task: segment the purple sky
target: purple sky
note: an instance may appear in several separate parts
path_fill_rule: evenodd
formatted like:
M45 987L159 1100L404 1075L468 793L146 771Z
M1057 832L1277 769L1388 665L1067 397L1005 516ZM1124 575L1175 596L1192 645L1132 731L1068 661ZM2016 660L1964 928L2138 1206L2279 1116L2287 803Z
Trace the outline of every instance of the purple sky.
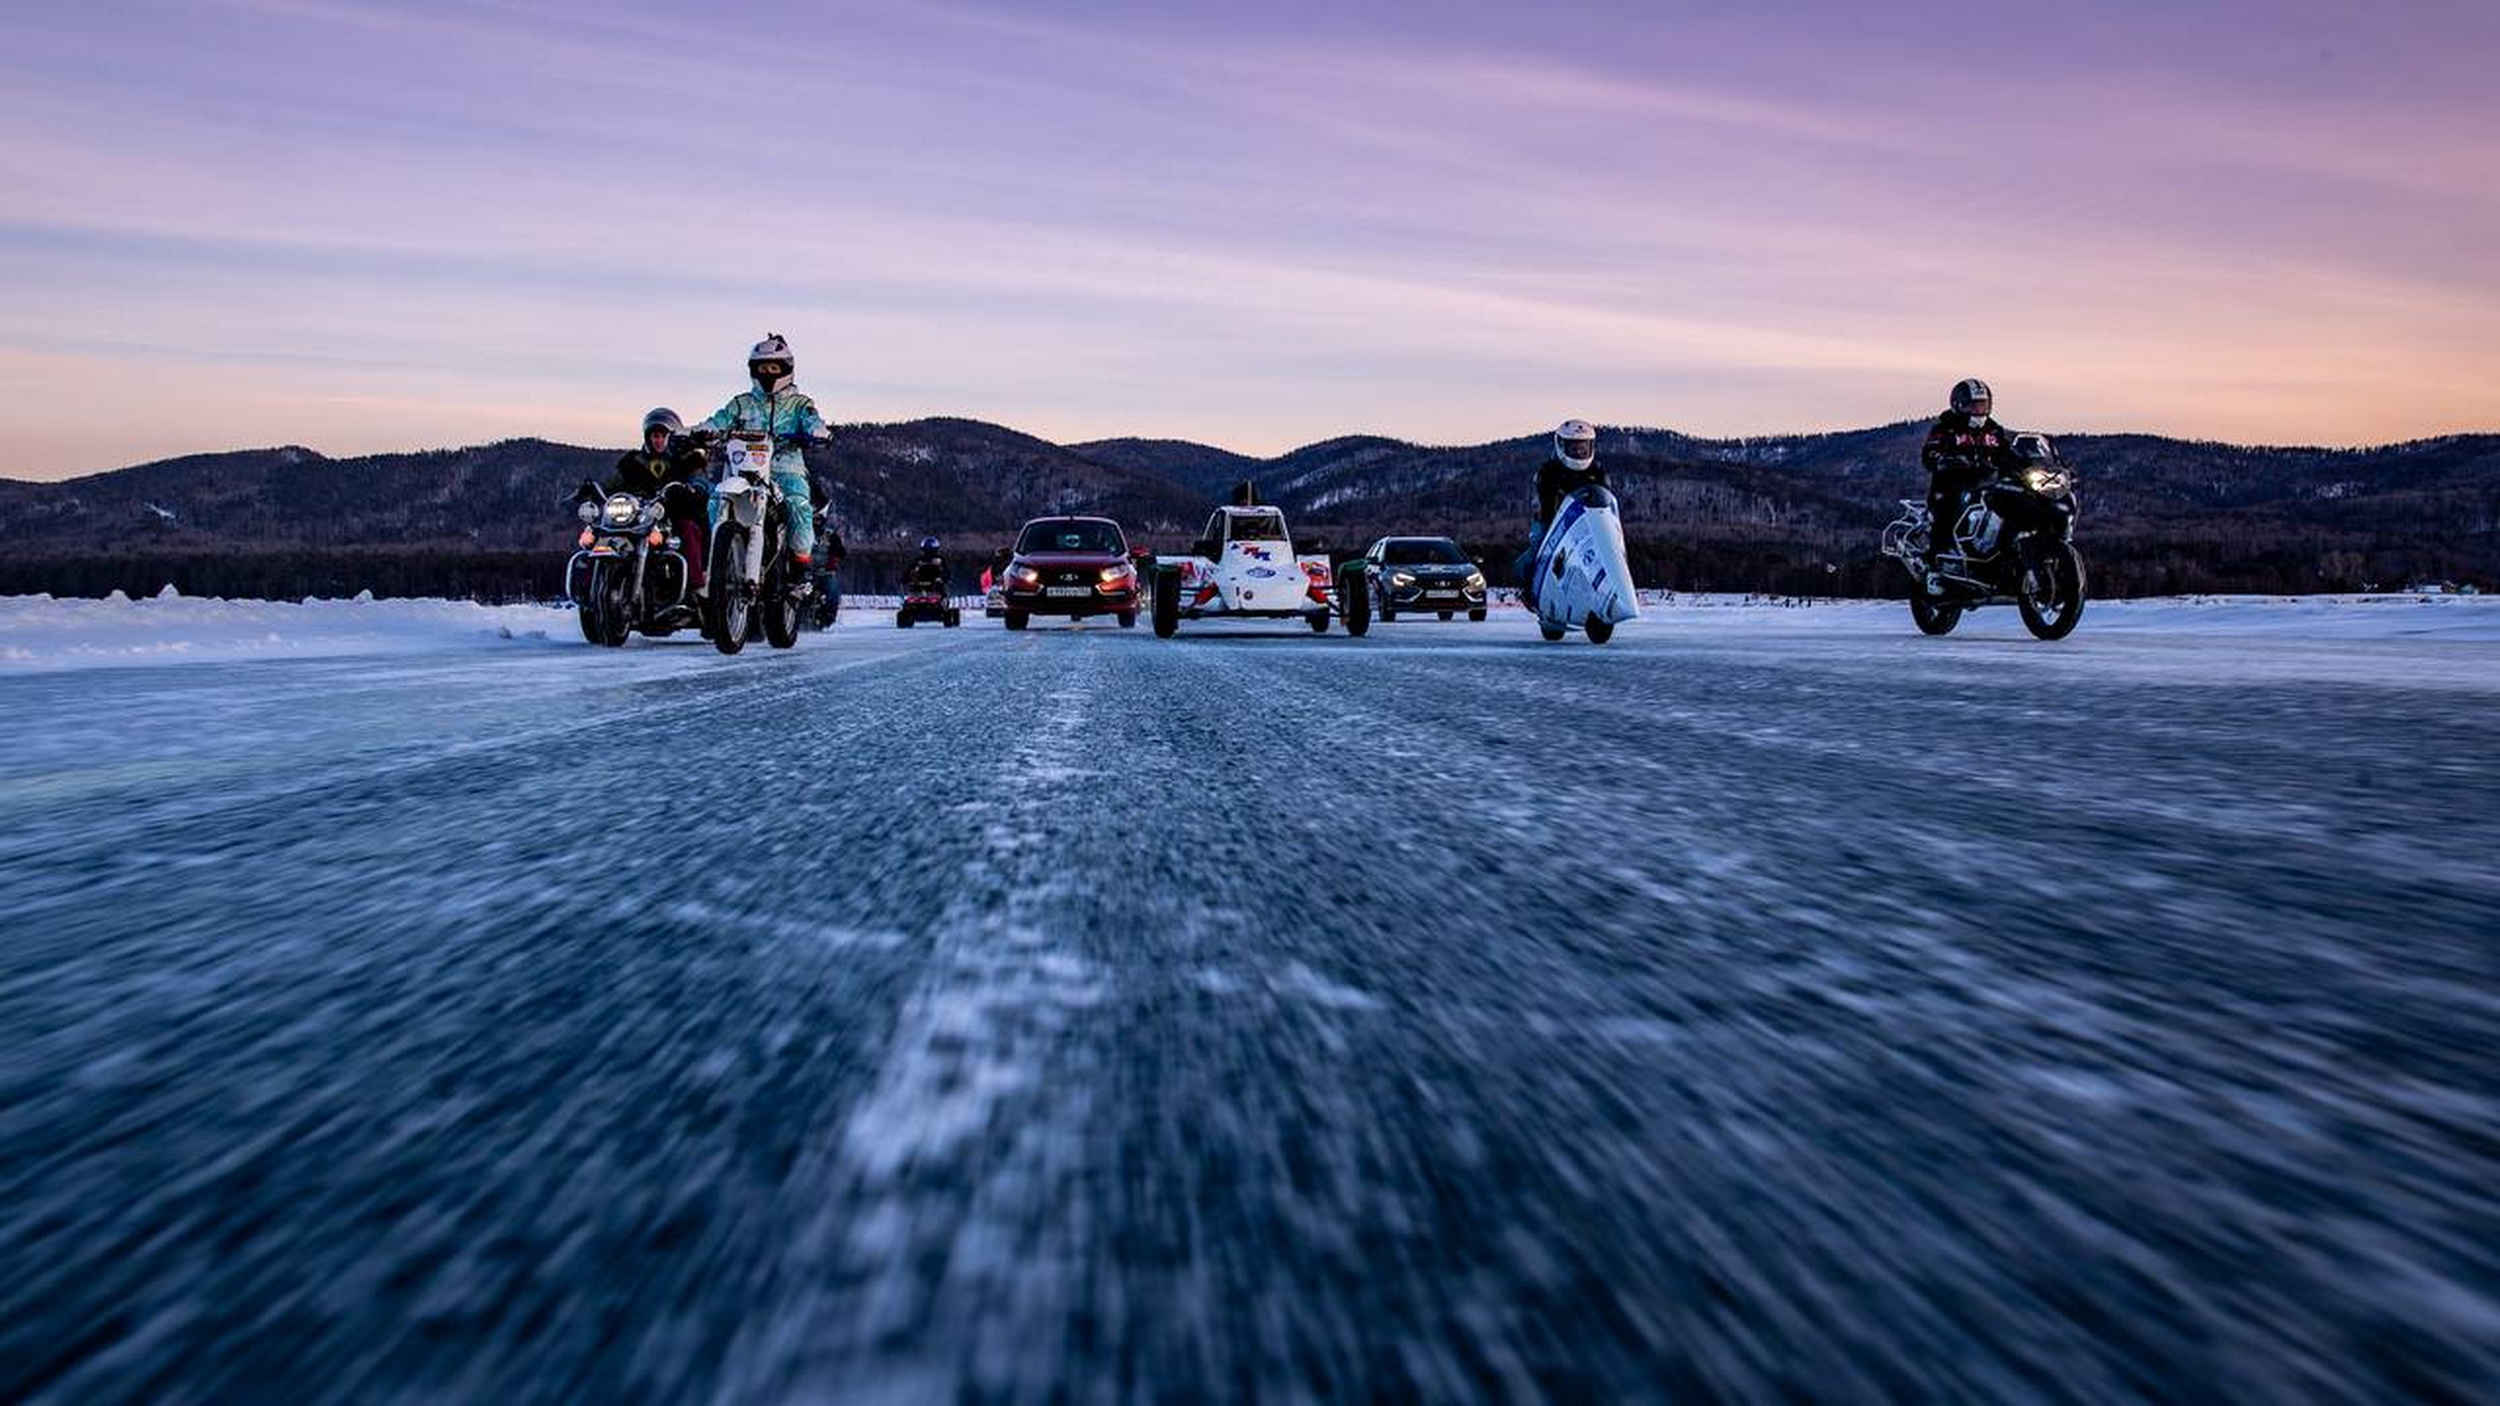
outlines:
M739 385L743 347L769 329L791 336L805 385L837 420L966 413L1060 439L1164 434L1263 452L1346 431L1457 443L1538 430L1567 415L1724 435L1859 426L1933 412L1953 378L1987 375L2009 422L2054 430L2127 428L2255 441L2379 442L2500 424L2500 5L2473 2L2000 4L1966 9L1827 3L1433 3L717 4L140 0L17 12L0 63L0 365L11 392L0 475L51 478L182 452L293 441L341 454L528 434L620 445L652 403L706 414Z

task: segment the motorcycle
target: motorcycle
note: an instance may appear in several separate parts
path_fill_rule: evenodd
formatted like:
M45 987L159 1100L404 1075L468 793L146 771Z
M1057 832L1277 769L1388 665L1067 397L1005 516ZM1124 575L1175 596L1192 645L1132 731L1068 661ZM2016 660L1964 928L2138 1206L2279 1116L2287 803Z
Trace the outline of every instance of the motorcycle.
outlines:
M1561 500L1553 523L1536 546L1527 581L1529 599L1536 613L1540 632L1547 641L1559 641L1573 628L1581 629L1591 643L1602 644L1611 639L1617 624L1638 619L1640 614L1624 539L1618 500L1608 488L1592 484L1575 489Z
M711 493L720 510L712 531L707 584L707 622L715 645L723 654L738 654L749 640L760 636L777 649L795 646L811 585L797 564L788 544L789 514L785 496L772 471L775 437L760 431L730 431L714 445L722 472Z
M2021 468L2001 471L1981 483L1966 500L1952 523L1950 543L1932 559L1943 589L1931 591L1928 580L1929 550L1934 523L1924 500L1901 500L1903 515L1885 528L1880 551L1900 561L1913 578L1909 604L1917 629L1931 637L1950 633L1968 609L2010 603L2016 606L2028 631L2041 641L2062 639L2078 625L2087 597L2084 563L2072 539L2080 512L2072 471L2045 436L2024 433L2013 444L2025 462Z
M584 639L599 646L620 647L635 630L657 639L700 623L699 605L688 589L688 566L680 539L671 527L665 493L644 497L624 491L600 496L588 488L576 512L583 525L566 574L568 600L575 605Z

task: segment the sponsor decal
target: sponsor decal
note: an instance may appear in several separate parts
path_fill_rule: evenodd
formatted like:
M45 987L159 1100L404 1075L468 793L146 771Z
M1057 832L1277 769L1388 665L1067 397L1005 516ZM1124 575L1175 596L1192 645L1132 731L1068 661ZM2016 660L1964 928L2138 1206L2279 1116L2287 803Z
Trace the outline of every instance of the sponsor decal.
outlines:
M1278 574L1274 569L1264 566L1249 568L1245 574L1249 577L1259 579L1268 579L1276 577Z
M1273 559L1273 553L1268 549L1259 545L1238 544L1244 554L1258 561L1269 561Z

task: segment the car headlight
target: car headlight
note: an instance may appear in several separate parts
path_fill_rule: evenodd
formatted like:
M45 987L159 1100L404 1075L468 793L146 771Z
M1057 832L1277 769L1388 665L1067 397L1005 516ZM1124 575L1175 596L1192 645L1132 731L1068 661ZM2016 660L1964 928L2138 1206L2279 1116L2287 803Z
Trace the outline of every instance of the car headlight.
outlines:
M1398 588L1405 588L1412 587L1415 583L1416 579L1412 572L1398 571L1391 574L1391 583Z
M1115 587L1126 583L1130 579L1131 569L1124 565L1114 565L1100 569L1099 578L1102 585Z
M633 524L640 512L641 502L631 495L619 493L609 496L604 507L604 515L608 524L621 527Z
M1029 566L1017 565L1010 567L1005 578L1012 584L1028 586L1038 584L1040 578L1037 570Z
M1485 588L1486 580L1481 571L1474 571L1467 576L1464 584L1466 589L1473 590L1481 590Z

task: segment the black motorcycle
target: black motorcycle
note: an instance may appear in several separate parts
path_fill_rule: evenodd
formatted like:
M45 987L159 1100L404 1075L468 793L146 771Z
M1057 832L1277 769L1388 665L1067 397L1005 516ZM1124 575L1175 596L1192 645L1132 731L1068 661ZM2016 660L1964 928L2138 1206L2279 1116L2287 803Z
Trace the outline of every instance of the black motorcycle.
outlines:
M2073 473L2044 435L2022 434L2013 441L2022 467L1998 471L1965 498L1950 528L1951 538L1932 559L1937 582L1929 582L1929 546L1934 527L1925 501L1902 500L1904 515L1885 528L1881 551L1901 562L1913 578L1909 605L1921 633L1937 637L1952 631L1969 608L2010 603L2016 606L2028 630L2040 640L2059 640L2075 630L2087 598L2084 564L2072 540L2079 512Z
M658 638L701 623L698 601L690 592L684 546L670 525L666 492L648 497L622 492L603 494L586 484L575 511L583 525L567 571L567 597L576 608L585 640L606 647L619 647L636 631Z

